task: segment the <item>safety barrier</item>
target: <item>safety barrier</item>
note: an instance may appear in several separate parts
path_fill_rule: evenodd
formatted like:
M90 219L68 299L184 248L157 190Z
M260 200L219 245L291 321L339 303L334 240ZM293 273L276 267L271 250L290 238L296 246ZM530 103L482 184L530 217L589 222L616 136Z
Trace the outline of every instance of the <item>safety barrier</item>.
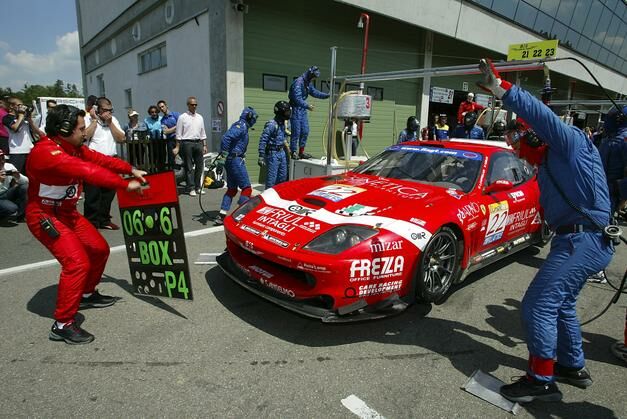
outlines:
M127 138L126 142L120 145L119 156L138 169L146 171L150 174L173 169L168 161L167 144L166 140L159 139L153 141L149 136L147 131L134 131L132 138Z

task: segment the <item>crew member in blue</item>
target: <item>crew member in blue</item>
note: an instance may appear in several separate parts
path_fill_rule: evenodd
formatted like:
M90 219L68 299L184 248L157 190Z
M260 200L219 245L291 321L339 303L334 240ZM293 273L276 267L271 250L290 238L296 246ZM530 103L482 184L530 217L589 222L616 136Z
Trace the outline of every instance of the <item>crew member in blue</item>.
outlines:
M436 122L434 132L435 130L435 140L449 140L449 127L447 124L447 114L440 114Z
M312 82L314 79L320 76L320 71L317 66L313 66L308 69L300 76L294 80L290 87L288 95L289 99L289 103L292 108L292 114L290 122L291 133L290 150L292 159L309 159L313 156L304 152L309 132L309 126L307 112L309 110L313 111L315 107L306 101L309 94L318 99L327 99L330 94L319 91L315 88Z
M267 168L265 188L268 189L278 184L287 180L287 157L285 151L287 137L285 127L285 122L290 119L292 112L289 103L285 101L279 101L274 106L274 111L275 117L266 123L260 138L259 149L258 148L259 156L258 163L261 168Z
M238 188L241 190L240 197L238 201L239 206L249 199L252 191L251 184L245 163L245 155L249 141L248 131L256 122L258 115L252 107L246 107L242 112L238 121L233 124L222 137L218 160L226 159L224 163L227 177L227 189L223 197L219 213L214 220L214 225L222 225L223 221L231 207L233 197L237 194Z
M610 197L611 210L612 216L618 209L618 205L620 201L619 185L621 180L626 177L627 171L627 118L619 116L622 114L627 115L627 106L623 106L622 111L613 107L606 115L604 126L605 130L599 146L599 151L607 179Z
M415 116L410 116L407 120L406 127L399 135L397 143L412 141L419 141L418 135L418 131L420 130L420 124L418 120Z
M463 117L463 124L459 124L456 128L453 134L453 138L474 139L481 140L485 138L484 132L482 128L476 124L478 116L476 112L467 112Z
M561 381L582 388L589 387L593 383L585 364L580 326L576 313L576 299L588 276L605 268L609 263L614 252L613 246L599 229L608 225L610 218L610 206L606 179L597 149L580 129L565 124L545 105L526 91L502 79L492 63L484 59L478 65L483 75L480 87L490 91L503 102L503 107L516 113L523 121L507 128L506 140L516 150L520 157L537 166L540 200L546 220L555 233L549 254L530 285L522 301L522 319L527 338L529 360L526 375L516 382L501 387L500 393L510 401L529 402L536 399L548 401L561 400L562 395L554 381Z

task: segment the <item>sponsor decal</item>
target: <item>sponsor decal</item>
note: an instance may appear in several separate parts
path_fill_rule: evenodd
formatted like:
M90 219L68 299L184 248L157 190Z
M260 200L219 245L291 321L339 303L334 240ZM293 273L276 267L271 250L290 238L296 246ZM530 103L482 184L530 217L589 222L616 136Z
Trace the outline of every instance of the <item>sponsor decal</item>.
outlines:
M355 298L356 296L357 291L352 287L350 287L345 289L344 296L347 298Z
M320 224L310 221L303 221L306 216L294 214L295 213L278 208L267 206L257 211L258 217L253 223L253 224L267 228L272 228L282 232L281 236L291 232L297 227L305 230L311 233L317 232L320 228Z
M329 272L326 266L322 266L308 263L304 262L299 262L297 265L297 269L305 271L318 272Z
M404 262L404 256L390 256L388 257L384 257L369 259L358 259L352 261L350 269L350 282L373 280L401 276L403 272Z
M426 221L425 221L421 219L415 218L411 218L409 221L412 223L419 225L424 227L426 225Z
M492 243L501 239L504 231L507 224L509 207L508 201L504 200L496 203L489 204L488 208L490 215L488 221L484 243L484 245Z
M272 243L281 247L286 248L289 246L289 243L270 235L265 232L262 235L263 238L268 241Z
M478 224L477 222L472 222L466 226L467 231L471 231L477 228Z
M447 193L454 198L459 200L460 199L464 196L463 195L462 193L461 195L457 189L447 189Z
M542 224L542 220L539 212L537 212L532 222L530 223L533 225L537 225Z
M257 273L261 275L265 278L272 278L274 275L271 273L258 266L254 265L252 265L248 268L252 271Z
M512 241L512 246L516 246L525 242L529 240L530 239L530 235L529 234L525 234L525 235L518 238Z
M293 290L284 287L268 280L264 278L259 278L259 282L266 287L276 292L290 297L293 298L295 297L295 293Z
M293 205L289 205L287 209L291 212L299 215L306 216L310 215L311 214L317 210L309 208L296 204L291 204Z
M484 205L482 203L480 206L481 211L483 215L486 215L486 209Z
M277 259L284 261L284 262L291 263L292 261L291 259L280 255L277 255Z
M513 203L516 203L524 201L525 197L525 195L523 191L515 191L510 193L507 195L511 198Z
M240 222L245 216L244 214L238 214L238 215L234 217L234 219L236 222Z
M477 216L480 210L480 206L477 203L473 202L463 206L463 207L459 208L457 214L459 221L463 224L466 219L471 219Z
M382 294L389 293L400 290L402 285L402 281L398 280L399 281L394 281L379 283L360 285L358 289L358 296L361 297L376 295Z
M405 146L395 145L387 148L387 150L396 151L401 151L422 153L426 154L443 155L454 156L474 160L479 160L482 158L479 154L467 151L454 149L443 149L420 146Z
M346 180L355 185L361 186L365 186L399 195L407 199L421 199L426 197L428 193L413 187L402 185L386 179L373 179L362 177L348 177Z
M422 231L423 232L417 232L411 233L411 239L414 240L425 240L426 238L426 232Z
M527 226L529 219L533 218L537 215L536 212L537 210L534 208L527 208L527 209L516 212L509 215L508 218L509 231L513 231L521 229Z
M309 193L309 195L319 196L334 202L338 202L345 199L362 192L366 190L365 189L349 185L341 184L336 184L334 185L330 185L320 188Z
M402 250L403 241L375 241L371 242L370 247L371 252L376 253L380 253L385 251L396 250Z
M354 204L334 211L338 214L346 216L355 216L368 215L372 215L377 208L378 207L374 207L366 206L359 204Z
M261 231L258 230L250 226L243 224L241 224L240 227L241 229L254 235L257 236L261 234Z

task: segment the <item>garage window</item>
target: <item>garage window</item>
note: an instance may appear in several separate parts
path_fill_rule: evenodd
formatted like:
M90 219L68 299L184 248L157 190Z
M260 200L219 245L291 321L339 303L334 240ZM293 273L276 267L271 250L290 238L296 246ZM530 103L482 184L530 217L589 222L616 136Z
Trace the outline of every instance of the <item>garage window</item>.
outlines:
M287 91L287 76L268 74L263 74L263 90L270 91L276 91L283 92Z

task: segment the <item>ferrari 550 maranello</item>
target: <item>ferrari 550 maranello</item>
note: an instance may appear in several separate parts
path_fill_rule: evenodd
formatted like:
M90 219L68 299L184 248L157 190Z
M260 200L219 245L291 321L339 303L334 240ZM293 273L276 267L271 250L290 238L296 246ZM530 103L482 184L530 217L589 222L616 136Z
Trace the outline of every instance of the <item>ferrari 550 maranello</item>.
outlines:
M469 273L533 244L544 241L549 233L544 224L539 204L539 193L534 169L503 146L456 141L407 143L389 147L385 151L345 174L303 179L280 184L249 200L224 220L227 249L218 259L219 265L227 275L243 287L287 309L328 322L350 321L381 317L402 311L414 301L436 302L444 298L453 284L461 282Z

